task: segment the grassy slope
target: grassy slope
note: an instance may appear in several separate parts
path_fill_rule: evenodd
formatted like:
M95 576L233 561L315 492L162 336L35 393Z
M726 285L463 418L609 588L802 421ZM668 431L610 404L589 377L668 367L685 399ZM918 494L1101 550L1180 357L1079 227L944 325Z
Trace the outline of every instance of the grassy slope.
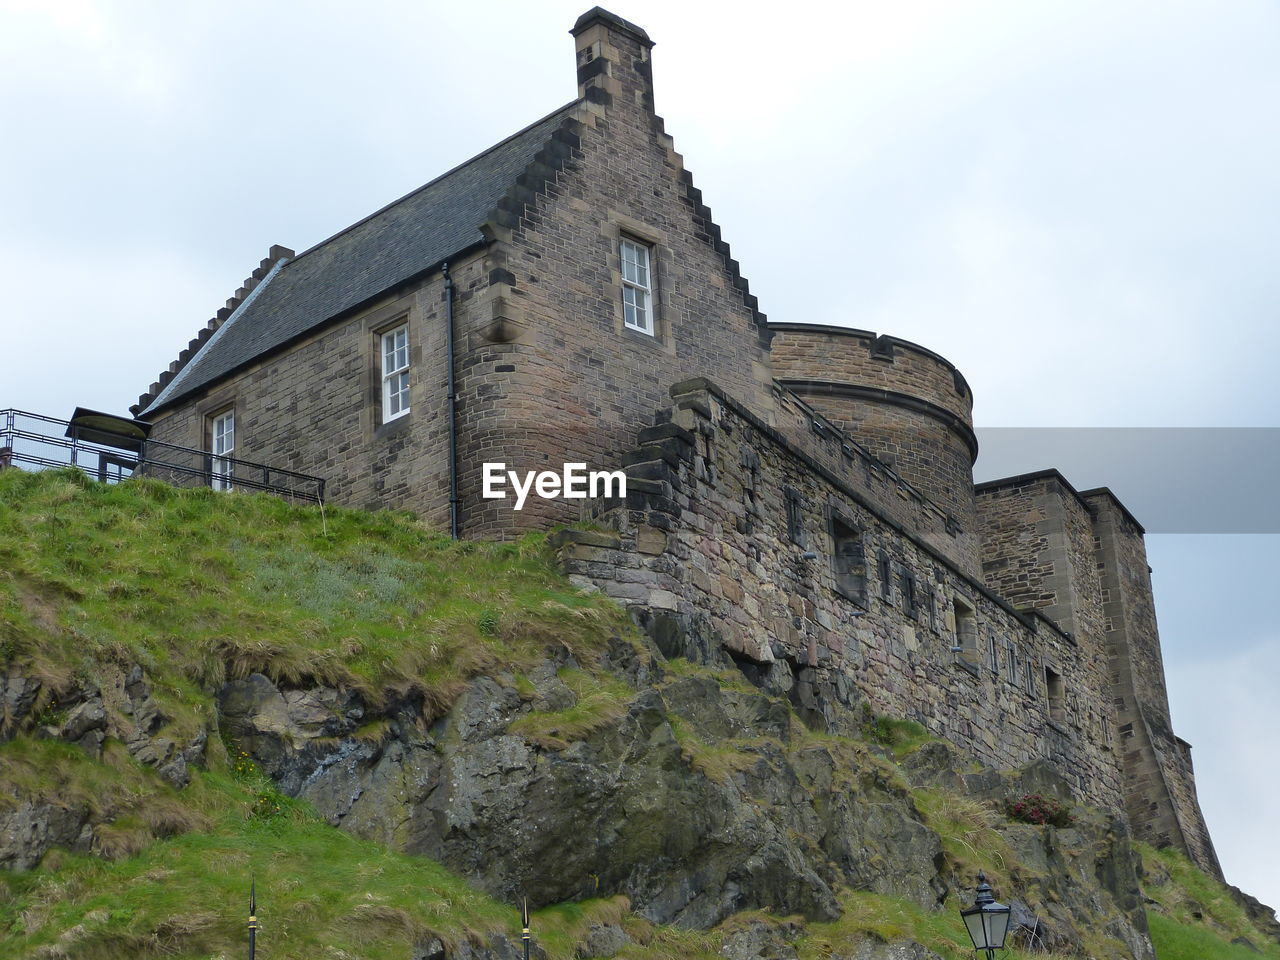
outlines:
M387 688L416 686L442 709L470 676L500 665L518 675L557 643L572 648L585 669L561 674L579 702L567 711L528 715L512 727L552 749L581 736L624 710L629 691L590 668L601 642L626 627L618 609L576 591L557 574L538 536L510 544L452 544L403 515L295 508L268 497L224 496L143 482L105 488L73 475L0 472L0 653L58 686L91 676L100 662L143 663L176 723L195 723L212 711L210 693L225 677L259 669L282 681L318 680L356 685L374 700ZM400 855L331 829L298 804L283 798L248 764L229 762L215 743L208 770L177 792L110 743L100 762L65 744L22 737L0 746L0 809L26 795L110 811L111 825L98 828L102 856L82 857L56 851L30 874L0 874L0 957L228 957L242 954L246 877L258 877L264 956L401 958L429 931L451 941L495 930L517 933L512 908L485 898L432 862ZM1152 919L1161 959L1236 957L1232 935L1264 942L1214 884L1178 858L1146 851L1152 896L1168 915ZM917 939L949 960L973 956L955 911L933 913L875 894L845 891L840 921L809 925L797 946L804 960L819 960L866 937ZM622 957L716 958L723 935L751 918L732 918L721 931L693 932L654 927L628 912L624 898L548 907L534 918L539 941L554 958L568 958L590 922L619 922L635 940ZM1009 856L988 809L938 791L919 791L916 802L956 863ZM721 780L753 761L752 741L708 744L677 728L689 767ZM910 727L879 721L868 732L899 755L919 742ZM866 745L830 743L865 762ZM676 675L707 670L672 664Z
M279 681L341 683L354 686L374 701L390 687L418 687L436 707L446 706L468 678L496 665L517 670L540 660L549 643L564 644L584 659L625 622L620 610L606 602L581 594L559 576L539 535L506 544L456 543L401 514L296 507L266 495L224 496L205 489L179 490L151 480L104 487L73 473L39 474L0 472L0 655L33 663L38 674L60 687L104 661L142 663L169 708L179 717L208 708L205 692L228 676L260 671Z
M1161 960L1235 960L1247 957L1280 960L1280 945L1268 940L1254 926L1223 884L1201 872L1183 855L1171 849L1157 851L1146 845L1138 844L1145 872L1144 891L1157 907L1148 911L1152 938ZM1230 942L1240 936L1249 940L1259 952Z

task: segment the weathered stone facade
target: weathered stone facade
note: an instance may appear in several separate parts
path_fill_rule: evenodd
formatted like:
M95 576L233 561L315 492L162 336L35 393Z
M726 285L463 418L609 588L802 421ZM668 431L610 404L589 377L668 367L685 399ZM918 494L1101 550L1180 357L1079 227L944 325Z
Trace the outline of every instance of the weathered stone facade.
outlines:
M340 291L370 274L326 246L376 234L381 218L404 219L410 196L297 258L280 247L139 404L157 439L207 449L212 416L235 410L237 455L325 477L330 500L362 506L408 508L443 526L450 515L449 420L456 422L460 527L464 536L499 538L589 518L604 527L558 533L567 570L625 604L665 650L713 660L728 657L756 682L786 692L811 723L840 730L869 712L912 718L985 763L1013 766L1048 757L1089 802L1126 810L1140 836L1187 850L1203 868L1218 868L1196 800L1188 747L1172 733L1140 527L1106 490L1078 493L1054 471L973 487L972 393L955 365L919 345L869 332L766 322L653 108L650 42L642 30L596 8L574 26L579 99L457 170L487 184L503 169L492 157L519 155L521 170L474 215L471 238L434 251L448 260L409 264L402 279L246 357L210 366L226 327L274 321L250 301L286 273L298 291L311 279ZM597 469L626 468L631 490L620 502L530 498L524 509L481 496L482 465L490 461L526 472L579 461ZM386 423L381 407L380 335L402 323L409 329L409 413ZM626 326L620 243L625 237L651 257L652 335ZM452 312L457 402L450 404L447 334ZM200 382L182 369L201 362L221 372Z
M1020 765L1046 756L1071 775L1081 797L1109 808L1122 805L1122 786L1113 751L1105 651L1096 643L1080 644L1045 618L1020 614L916 533L896 523L878 492L827 466L807 436L774 429L707 380L677 385L669 420L641 434L646 443L629 456L636 475L627 499L595 503L594 518L613 532L567 531L558 537L569 572L631 607L668 652L700 657L723 648L759 683L788 692L800 712L822 727L838 729L857 723L864 702L873 713L912 718L990 765ZM1049 700L1045 669L1071 681L1058 704Z

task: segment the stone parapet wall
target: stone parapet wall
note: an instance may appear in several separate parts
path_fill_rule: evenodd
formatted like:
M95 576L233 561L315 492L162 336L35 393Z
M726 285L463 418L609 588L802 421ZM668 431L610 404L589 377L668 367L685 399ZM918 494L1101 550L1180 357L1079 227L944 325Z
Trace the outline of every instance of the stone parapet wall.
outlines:
M820 468L828 471L866 498L896 523L923 539L931 548L965 571L971 573L976 569L979 539L976 527L966 529L959 524L951 512L928 496L926 492L878 457L862 442L864 437L851 435L843 424L826 416L811 401L775 383L767 421L798 453L810 459Z
M784 387L798 394L942 507L967 534L976 532L972 484L972 466L977 454L977 441L972 429L972 393L956 366L931 351L904 340L859 330L804 324L770 324L774 333L770 359L774 375ZM964 543L972 550L959 558L970 574L977 574L977 537Z
M1020 615L843 477L704 380L674 387L674 405L666 422L640 432L640 445L629 455L627 499L592 502L592 516L604 530L566 530L555 538L568 574L624 602L666 651L706 658L729 656L756 682L787 693L808 722L838 731L869 712L913 719L983 762L1008 767L1047 757L1071 780L1082 800L1109 807L1121 806L1120 770L1109 740L1112 721L1104 664L1043 618ZM1051 705L1047 669L1062 682Z

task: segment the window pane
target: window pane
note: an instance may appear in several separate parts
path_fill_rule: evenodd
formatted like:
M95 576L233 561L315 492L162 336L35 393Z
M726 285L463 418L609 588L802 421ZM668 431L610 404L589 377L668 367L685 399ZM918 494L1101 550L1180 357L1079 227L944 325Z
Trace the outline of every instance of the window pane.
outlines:
M383 372L384 376L391 373L408 367L408 356L407 327L403 327L383 335L382 340Z

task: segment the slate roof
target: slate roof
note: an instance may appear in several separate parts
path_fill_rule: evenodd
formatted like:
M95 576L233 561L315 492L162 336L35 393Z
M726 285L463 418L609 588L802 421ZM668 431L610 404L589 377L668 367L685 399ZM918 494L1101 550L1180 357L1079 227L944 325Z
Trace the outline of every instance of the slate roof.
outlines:
M470 160L287 262L270 273L143 410L143 417L218 380L258 358L420 274L483 239L479 229L563 121L570 117L577 104L575 100Z

